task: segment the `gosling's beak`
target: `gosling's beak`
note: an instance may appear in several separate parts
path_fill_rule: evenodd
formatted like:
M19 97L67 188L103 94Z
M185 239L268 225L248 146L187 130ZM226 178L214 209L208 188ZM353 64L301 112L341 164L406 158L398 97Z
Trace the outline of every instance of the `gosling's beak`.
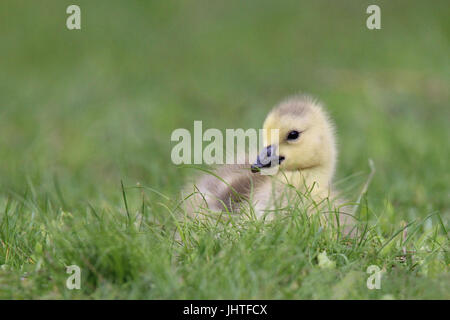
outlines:
M258 156L256 161L251 167L251 171L254 173L258 172L263 168L268 168L273 167L280 164L284 159L283 155L279 157L276 153L276 146L272 145L270 145L263 149L263 150Z

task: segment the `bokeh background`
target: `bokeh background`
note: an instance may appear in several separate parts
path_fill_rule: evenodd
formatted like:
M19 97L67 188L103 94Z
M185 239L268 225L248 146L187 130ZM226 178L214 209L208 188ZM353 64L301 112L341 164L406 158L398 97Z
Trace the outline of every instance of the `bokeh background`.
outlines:
M371 210L387 222L384 230L389 233L404 222L438 211L446 222L449 215L450 110L449 105L450 70L449 57L450 22L448 1L289 1L108 1L37 1L7 0L0 3L0 189L4 196L10 192L22 194L30 187L37 198L64 202L66 208L86 207L86 203L122 205L121 180L127 185L140 183L175 197L191 173L172 164L170 135L175 128L193 129L193 120L203 120L203 128L260 128L268 110L286 96L301 92L312 94L325 104L336 123L340 150L337 180L355 177L360 188L368 172L368 158L373 159L377 169L368 193ZM81 7L82 30L70 31L66 27L66 7L74 3ZM371 3L381 6L382 30L366 29L366 9Z

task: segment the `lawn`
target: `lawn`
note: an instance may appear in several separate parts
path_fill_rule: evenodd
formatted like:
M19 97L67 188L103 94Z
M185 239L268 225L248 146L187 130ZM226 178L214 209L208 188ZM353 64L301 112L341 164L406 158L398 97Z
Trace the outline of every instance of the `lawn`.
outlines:
M289 1L85 1L1 1L0 11L0 299L450 299L449 247L450 213L450 149L449 142L450 32L449 1ZM369 158L377 169L357 212L366 234L352 242L336 236L335 232L305 218L295 210L290 217L264 224L260 221L241 221L238 225L203 225L182 220L179 207L179 191L198 170L172 164L170 135L177 127L192 130L194 120L203 120L203 128L260 128L269 109L282 98L301 91L311 94L323 101L336 124L340 148L336 184L351 199L357 199L369 174ZM82 30L66 29L66 6L75 3L81 7ZM366 29L366 6L375 3L381 7L382 30ZM66 265L81 267L81 290L69 290L66 285ZM369 290L366 283L371 264L382 269L381 288ZM185 237L183 242L173 240L177 227Z

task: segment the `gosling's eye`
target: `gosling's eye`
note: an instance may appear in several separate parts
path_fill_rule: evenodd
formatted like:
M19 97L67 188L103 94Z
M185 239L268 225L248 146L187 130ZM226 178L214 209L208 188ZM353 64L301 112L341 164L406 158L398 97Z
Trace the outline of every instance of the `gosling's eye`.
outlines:
M295 130L294 130L292 131L291 131L288 133L287 140L295 140L300 136L300 132L299 132Z

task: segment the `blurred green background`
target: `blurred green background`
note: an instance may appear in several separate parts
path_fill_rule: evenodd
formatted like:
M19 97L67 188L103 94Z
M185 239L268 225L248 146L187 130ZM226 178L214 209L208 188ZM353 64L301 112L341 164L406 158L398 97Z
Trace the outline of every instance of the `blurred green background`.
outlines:
M449 214L449 141L450 26L448 1L255 1L27 1L7 0L0 3L0 189L3 194L10 192L22 194L30 185L34 186L36 197L58 199L57 184L68 208L85 207L86 203L121 205L120 179L128 186L138 182L175 197L190 173L173 165L170 159L172 131L177 128L193 129L193 120L203 120L203 128L260 128L269 108L286 96L300 92L310 93L324 102L337 125L340 153L337 180L357 174L363 180L368 172L367 159L372 158L378 168L368 194L372 209L379 216L394 208L397 215L388 215L387 232L399 227L400 221L423 217L437 210L447 222ZM80 5L82 30L69 31L66 27L66 7L71 4ZM368 30L366 9L371 3L381 6L382 30Z

